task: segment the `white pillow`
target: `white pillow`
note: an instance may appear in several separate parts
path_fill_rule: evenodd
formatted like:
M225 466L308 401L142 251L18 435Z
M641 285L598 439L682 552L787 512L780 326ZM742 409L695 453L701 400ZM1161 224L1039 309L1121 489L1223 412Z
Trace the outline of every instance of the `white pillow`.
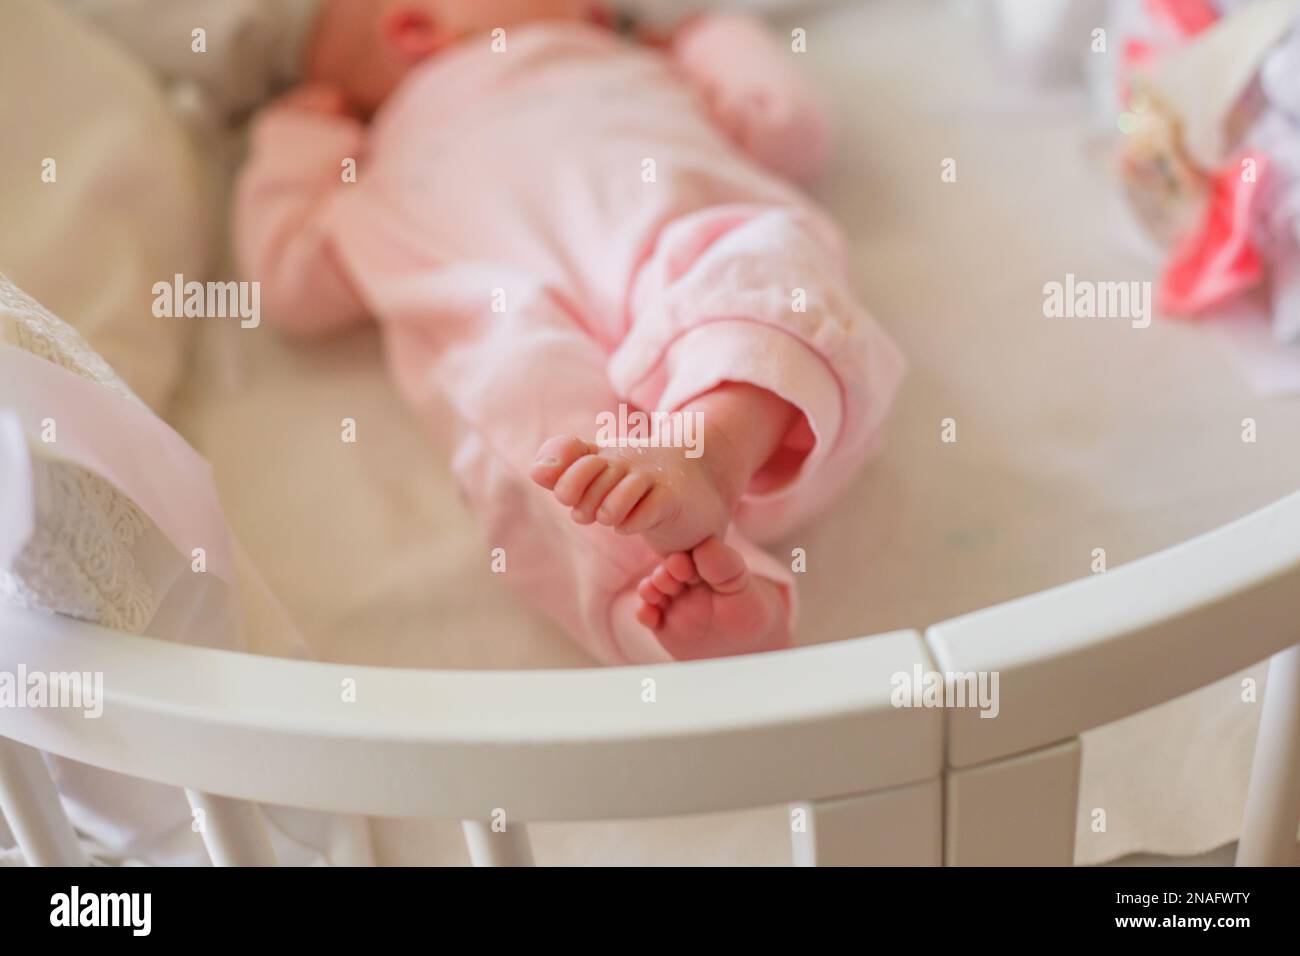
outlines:
M215 219L205 205L201 168L180 124L170 112L158 86L140 65L56 4L38 0L6 0L0 6L0 35L6 38L0 64L0 88L15 94L0 97L0 207L5 210L0 239L0 270L60 315L68 316L98 353L104 356L147 404L161 412L182 375L185 344L196 320L155 318L152 285L178 274L202 280L214 247Z

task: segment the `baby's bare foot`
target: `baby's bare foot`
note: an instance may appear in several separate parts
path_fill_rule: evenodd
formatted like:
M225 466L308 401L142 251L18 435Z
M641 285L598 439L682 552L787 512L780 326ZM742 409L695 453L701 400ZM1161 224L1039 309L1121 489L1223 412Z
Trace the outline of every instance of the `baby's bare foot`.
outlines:
M655 570L639 584L638 593L643 602L637 613L637 620L652 630L662 645L676 660L708 658L780 649L790 645L787 613L775 583L750 573L741 554L713 536L689 552L678 552L667 556Z
M714 458L688 458L680 447L602 447L573 436L558 436L544 442L529 473L535 482L553 493L560 503L571 508L573 520L581 525L597 522L621 534L640 534L660 555L688 550L710 537L724 535L740 492L721 461L724 449L709 450Z

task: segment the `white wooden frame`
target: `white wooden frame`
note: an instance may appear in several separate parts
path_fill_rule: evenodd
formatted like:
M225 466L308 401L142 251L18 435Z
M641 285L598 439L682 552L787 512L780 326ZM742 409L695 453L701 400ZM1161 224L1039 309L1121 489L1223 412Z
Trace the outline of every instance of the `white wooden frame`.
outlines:
M1238 863L1294 862L1300 818L1300 692L1296 646L1300 639L1300 492L1227 525L1139 561L1070 584L935 625L927 631L927 643L943 672L999 672L1002 708L997 719L983 719L972 709L946 710L947 833L945 859L950 864L987 864L1004 861L991 855L990 834L1001 833L1008 839L1020 827L1032 825L1005 861L1068 865L1073 862L1080 733L1156 706L1272 657ZM1016 797L1037 787L1031 808Z
M84 862L38 751L185 788L192 804L206 813L205 841L215 864L273 863L256 804L273 803L335 812L463 820L473 862L491 865L532 863L525 822L664 816L790 803L795 863L985 864L1072 863L1078 787L1079 733L1170 700L1266 658L1273 658L1237 862L1244 864L1293 862L1300 815L1300 493L1240 520L1131 565L930 627L924 639L912 630L730 660L576 671L444 672L356 667L266 658L158 642L48 615L0 609L0 668L104 672L104 715L89 721L73 710L0 710L0 807L28 860L36 864ZM898 708L890 701L894 675L917 669L1000 673L1000 716L984 720L975 709ZM343 703L343 681L355 681L356 703Z

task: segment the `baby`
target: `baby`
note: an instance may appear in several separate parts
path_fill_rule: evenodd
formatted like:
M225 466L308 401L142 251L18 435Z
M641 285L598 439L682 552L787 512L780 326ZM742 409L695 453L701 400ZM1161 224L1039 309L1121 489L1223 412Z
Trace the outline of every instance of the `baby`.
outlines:
M844 486L870 452L904 370L898 350L851 296L835 227L788 181L815 175L829 152L826 116L791 64L797 54L774 43L758 23L735 15L693 18L662 41L637 44L617 34L587 0L326 0L308 46L305 83L259 116L237 194L236 243L248 277L260 281L268 322L300 335L325 335L376 318L399 390L432 425L450 404L460 433L452 468L508 574L536 604L604 663L646 662L748 653L787 646L796 609L791 570L757 547L808 517ZM687 415L702 426L695 452L664 443L598 441L598 422L631 410Z

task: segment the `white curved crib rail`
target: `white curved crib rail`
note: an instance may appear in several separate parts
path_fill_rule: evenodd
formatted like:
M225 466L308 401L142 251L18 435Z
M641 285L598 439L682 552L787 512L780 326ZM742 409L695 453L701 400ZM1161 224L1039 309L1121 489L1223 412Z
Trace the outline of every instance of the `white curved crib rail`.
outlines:
M275 659L160 642L31 612L4 610L0 614L0 665L47 671L96 671L104 673L103 716L89 721L72 709L16 710L4 715L4 735L37 749L145 779L182 786L195 793L336 812L488 821L502 809L507 821L581 820L681 814L876 791L939 777L942 721L938 712L890 707L888 675L929 664L920 636L912 631L740 659L639 667L521 672L446 672L360 667ZM345 680L356 690L356 703L342 702ZM250 859L250 854L217 849L228 858Z
M969 614L928 628L926 641L943 671L998 671L1003 708L997 720L984 720L967 708L946 710L947 774L946 860L951 863L1016 862L1015 846L1033 859L1072 854L1079 733L1151 708L1272 656L1238 857L1239 864L1293 863L1300 820L1300 593L1300 493L1295 493L1227 525L1112 571Z
M0 609L0 666L104 672L104 716L86 721L77 710L0 711L0 805L30 862L77 862L80 856L36 750L184 788L213 823L203 834L215 863L272 862L253 802L374 815L461 819L476 863L530 862L524 822L674 815L799 801L791 811L797 863L1059 863L1073 861L1080 732L1152 707L1274 654L1239 854L1241 863L1292 862L1300 816L1300 507L1297 493L1204 536L1103 574L933 626L924 641L911 630L732 660L578 671L444 672L357 667L267 658L163 643L46 615ZM1000 673L1000 714L990 721L971 709L896 708L890 699L894 674L936 668L946 671ZM503 835L486 824L501 810L509 823ZM355 681L356 703L343 701L344 681Z
M411 670L304 662L189 647L79 626L46 615L0 611L0 628L8 632L0 660L25 661L29 668L104 672L104 715L89 721L74 709L18 710L6 721L4 733L36 748L129 775L228 796L332 812L486 820L496 807L512 818L539 821L684 814L883 788L937 775L940 722L937 712L897 710L888 703L889 682L865 679L925 661L922 641L913 631L737 660L617 668L520 672ZM341 702L344 681L355 681L357 702ZM645 681L653 681L654 703L643 702Z

